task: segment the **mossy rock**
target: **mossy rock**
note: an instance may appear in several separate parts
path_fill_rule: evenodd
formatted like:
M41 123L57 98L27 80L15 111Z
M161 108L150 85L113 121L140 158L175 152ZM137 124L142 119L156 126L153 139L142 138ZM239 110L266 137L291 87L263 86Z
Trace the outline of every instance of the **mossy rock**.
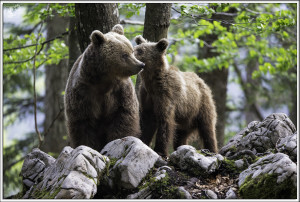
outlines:
M294 186L292 181L289 178L285 180L279 184L277 182L277 174L265 174L252 179L251 176L248 176L245 181L240 187L239 192L240 196L244 199L296 199L297 197L297 187Z

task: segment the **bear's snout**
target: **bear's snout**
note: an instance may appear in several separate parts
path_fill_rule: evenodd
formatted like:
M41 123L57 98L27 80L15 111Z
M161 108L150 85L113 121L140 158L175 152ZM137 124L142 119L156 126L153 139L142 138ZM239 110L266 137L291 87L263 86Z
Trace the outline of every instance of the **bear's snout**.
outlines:
M143 64L142 62L139 66L142 70L145 66L144 62Z

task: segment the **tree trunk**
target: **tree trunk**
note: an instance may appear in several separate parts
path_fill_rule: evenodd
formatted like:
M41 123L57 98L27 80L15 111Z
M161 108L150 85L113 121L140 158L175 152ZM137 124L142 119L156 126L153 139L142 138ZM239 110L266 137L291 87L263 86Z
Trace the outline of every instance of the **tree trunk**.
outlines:
M143 37L148 40L152 42L156 42L163 38L167 38L168 32L168 28L170 24L171 6L173 4L163 3L147 3L146 6L145 18L144 25Z
M90 43L90 35L94 30L98 30L104 33L110 32L114 25L119 23L119 16L118 7L116 3L96 3L98 4L90 3L75 3L75 13L77 21L77 27L78 39L80 47L82 53Z
M63 147L67 145L67 135L63 110L63 97L62 92L64 91L66 83L68 76L67 59L59 61L61 62L57 65L47 65L45 68L46 77L45 80L46 90L44 102L45 106L45 111L44 132L45 136L44 143L42 147L43 151L47 152L51 152L59 154L63 148ZM63 17L56 14L53 18L48 20L47 25L47 40L52 38L66 31L66 25L69 22L69 18ZM67 45L67 36L63 38L63 39Z
M68 72L70 72L70 71L77 59L80 55L81 54L78 40L77 31L76 23L76 19L75 17L71 17L70 19L69 30L71 31L69 35L69 53L68 68Z
M246 81L247 85L242 86L244 90L246 99L245 105L246 123L247 124L255 120L258 121L262 121L264 117L262 115L256 104L257 96L257 91L256 86L260 85L258 81L259 80L253 80L252 77L252 73L256 70L258 70L259 63L258 62L258 58L252 58L248 63L246 69L246 75L247 73Z
M215 102L217 114L216 134L218 142L218 148L220 149L224 144L224 134L226 122L226 104L227 92L228 72L228 68L223 67L220 69L216 69L208 73L202 73L198 74L200 78L202 78L210 88L212 90L213 98ZM208 54L203 57L208 59L210 54Z
M220 69L214 69L213 71L206 73L202 73L198 74L208 85L211 89L216 106L217 116L216 132L218 143L219 150L224 144L224 136L226 121L226 104L227 94L228 72L228 68L223 67ZM198 47L199 52L198 57L200 59L214 57L219 55L219 53L213 52L211 47L204 46L203 48ZM226 21L232 21L235 16L233 13L237 12L235 8L229 10L229 13L231 13L234 15L220 14L217 15L213 14L211 19ZM209 34L211 35L206 35L199 38L205 41L210 45L216 40L218 39L218 36L214 34ZM229 24L222 23L221 25L225 27L229 28Z
M298 112L297 105L297 94L300 92L297 92L297 85L294 84L294 82L292 82L288 80L288 81L290 84L291 98L291 105L289 107L289 117L294 124L297 129L297 110ZM297 67L290 69L290 73L294 73L297 74Z

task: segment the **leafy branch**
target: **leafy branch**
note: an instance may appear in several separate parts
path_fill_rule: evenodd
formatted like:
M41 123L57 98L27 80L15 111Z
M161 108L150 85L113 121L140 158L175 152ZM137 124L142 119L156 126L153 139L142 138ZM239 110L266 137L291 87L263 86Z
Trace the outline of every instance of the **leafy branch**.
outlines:
M9 49L4 49L3 52L15 50L26 48L38 45L42 45L42 47L46 44L51 42L57 39L60 39L64 37L64 35L66 35L70 33L72 31L67 31L63 33L62 33L59 35L43 42L41 44L35 43L37 44L32 44L24 46L11 48Z

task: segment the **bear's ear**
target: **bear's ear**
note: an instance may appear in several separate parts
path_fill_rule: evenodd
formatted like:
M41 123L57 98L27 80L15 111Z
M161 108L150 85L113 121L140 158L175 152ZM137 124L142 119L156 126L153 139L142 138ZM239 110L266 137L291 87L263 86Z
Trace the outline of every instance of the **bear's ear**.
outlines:
M156 45L156 47L157 47L159 51L164 51L168 46L168 40L164 38L160 40Z
M135 41L137 45L141 44L142 43L146 43L146 40L140 35L139 35L135 37Z
M115 32L121 35L124 35L124 30L122 26L123 25L117 24L112 28L112 32Z
M94 30L91 35L90 37L90 41L91 40L93 44L98 45L99 45L105 42L106 41L105 37L103 33L97 30Z

